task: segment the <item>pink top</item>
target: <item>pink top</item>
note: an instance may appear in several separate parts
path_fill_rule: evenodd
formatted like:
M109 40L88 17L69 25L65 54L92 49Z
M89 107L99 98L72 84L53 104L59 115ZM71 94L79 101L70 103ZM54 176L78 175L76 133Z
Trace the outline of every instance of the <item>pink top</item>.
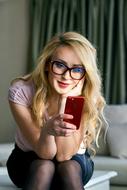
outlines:
M8 99L13 102L27 107L31 106L32 100L33 97L35 92L34 85L32 81L28 81L28 82L20 80L20 81L15 82L12 86L10 86L8 95ZM15 140L16 144L24 151L28 151L32 150L32 148L30 144L29 144L27 140L23 135L19 127L17 129L16 127Z
M8 95L8 99L13 102L27 107L31 106L32 100L35 93L35 90L34 85L32 81L25 81L21 80L14 83L14 84L10 86ZM15 140L15 141L19 148L26 152L34 149L32 147L27 140L23 135L19 127L17 129L16 127ZM85 149L82 148L82 142L79 150L78 153L81 154L85 152Z

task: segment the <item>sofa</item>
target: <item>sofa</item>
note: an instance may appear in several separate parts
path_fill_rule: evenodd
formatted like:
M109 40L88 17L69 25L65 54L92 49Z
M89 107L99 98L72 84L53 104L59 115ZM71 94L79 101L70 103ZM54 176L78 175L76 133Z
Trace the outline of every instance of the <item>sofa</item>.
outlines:
M13 142L11 143L1 143L0 146L0 190L16 190L20 188L16 188L11 181L8 175L7 169L6 167L6 163L7 159L9 156L11 152L14 147L14 143Z
M105 108L104 113L108 123L108 128L103 130L102 131L99 137L98 144L99 142L99 147L97 148L96 146L96 154L94 158L95 168L97 170L112 170L117 172L117 177L112 178L111 181L111 190L127 190L127 105L123 104L125 105L107 105Z
M95 169L98 170L109 170L116 171L118 175L116 177L112 178L111 179L111 190L127 190L127 105L107 105L105 108L104 112L105 116L107 119L108 125L109 125L107 129L102 131L99 138L99 148L95 147L96 149L96 154L93 158L95 165ZM7 190L16 189L11 182L8 177L6 167L5 168L6 161L14 146L14 145L13 141L12 143L8 143L0 144L0 190Z

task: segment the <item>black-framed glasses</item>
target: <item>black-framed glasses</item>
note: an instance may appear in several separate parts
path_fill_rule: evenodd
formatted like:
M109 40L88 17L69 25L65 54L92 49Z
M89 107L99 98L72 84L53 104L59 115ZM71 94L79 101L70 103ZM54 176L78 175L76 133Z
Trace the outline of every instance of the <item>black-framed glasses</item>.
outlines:
M51 61L52 67L51 66L52 70L52 71L54 74L61 75L65 74L68 70L69 71L71 78L76 80L80 80L84 77L85 73L86 72L84 67L82 66L75 66L70 68L65 64L61 61L53 60L55 61Z

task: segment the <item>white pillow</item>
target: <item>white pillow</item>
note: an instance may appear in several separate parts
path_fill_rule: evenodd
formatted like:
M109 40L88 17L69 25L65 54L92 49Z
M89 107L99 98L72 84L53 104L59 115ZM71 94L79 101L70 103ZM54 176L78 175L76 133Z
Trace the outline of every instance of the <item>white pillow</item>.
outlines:
M109 126L107 136L107 140L109 148L109 149L111 156L113 156L119 158L123 158L121 159L126 158L127 160L127 123L123 123L125 124L111 124L113 125Z

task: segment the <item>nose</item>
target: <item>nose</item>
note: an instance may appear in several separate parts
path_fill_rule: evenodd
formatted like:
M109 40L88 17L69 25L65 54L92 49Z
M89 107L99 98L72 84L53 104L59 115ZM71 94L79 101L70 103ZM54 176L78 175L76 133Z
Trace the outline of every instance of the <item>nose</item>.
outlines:
M61 76L65 79L71 79L70 72L68 69L65 73L64 71L64 74Z

